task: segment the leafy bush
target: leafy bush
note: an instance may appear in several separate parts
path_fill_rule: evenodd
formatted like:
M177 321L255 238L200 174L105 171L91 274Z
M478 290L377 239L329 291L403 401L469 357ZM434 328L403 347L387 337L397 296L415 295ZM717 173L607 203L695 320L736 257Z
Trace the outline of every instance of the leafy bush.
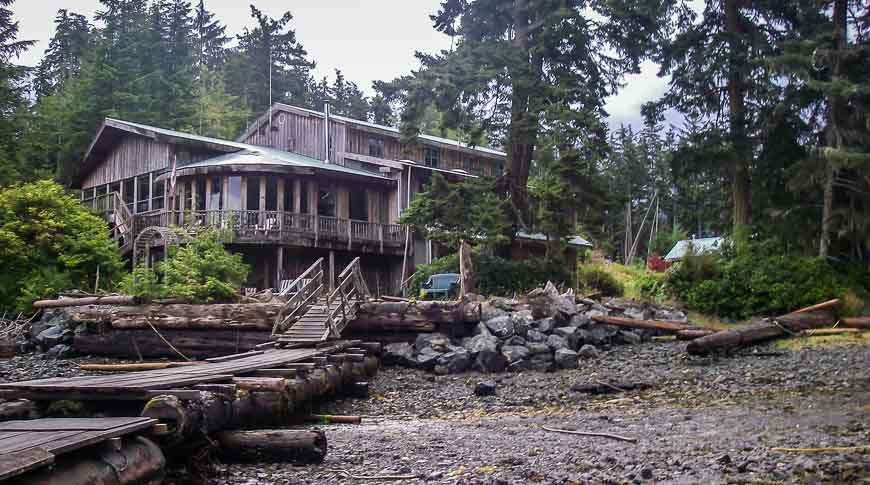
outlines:
M720 255L689 256L668 270L665 283L666 292L701 312L742 319L757 315L776 315L833 298L842 297L850 290L866 296L867 290L858 279L857 275L851 275L820 258L789 255L773 242L751 242L742 244L737 248L725 248Z
M594 292L599 293L603 296L621 296L624 292L624 286L617 280L615 276L608 271L603 266L590 264L578 267L578 284L580 288L588 292Z
M532 259L519 261L509 260L497 257L474 254L473 261L478 280L478 292L486 296L502 295L509 296L515 293L522 293L543 285L548 281L559 283L569 282L571 276L566 273L564 266L539 259ZM459 272L459 261L458 254L453 254L434 260L430 265L420 265L409 281L410 294L415 295L419 294L420 287L433 274Z
M233 301L237 299L238 291L244 283L250 271L250 267L243 262L241 254L233 254L226 250L223 243L224 238L220 231L207 230L198 233L196 237L187 239L183 245L170 247L167 261L157 263L154 271L144 267L137 268L122 281L122 288L126 293L143 298L175 297L188 299L195 303L208 303Z
M54 296L60 291L75 288L92 290L98 267L102 281L110 285L123 266L116 244L110 239L106 223L83 207L77 198L67 193L61 186L50 181L41 181L0 190L0 300L0 309L29 312L33 300Z

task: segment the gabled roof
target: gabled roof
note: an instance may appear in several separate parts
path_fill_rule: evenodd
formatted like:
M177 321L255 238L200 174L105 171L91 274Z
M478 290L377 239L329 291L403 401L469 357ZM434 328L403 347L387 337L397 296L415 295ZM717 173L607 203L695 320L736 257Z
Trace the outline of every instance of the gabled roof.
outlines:
M248 163L255 159L262 165L279 165L301 167L383 179L388 179L382 175L334 164L330 164L307 156L264 147L193 134L132 122L110 118L106 118L86 153L83 161L82 174L89 172L115 144L117 140L112 134L133 134L169 143L199 147L226 153L212 158L178 167L180 168L214 166L227 163L234 159L239 163ZM179 164L186 162L179 159Z
M542 233L530 233L521 230L517 232L517 238L527 240L544 242L547 241L547 236ZM569 246L584 247L593 247L592 243L579 235L569 236L566 242Z
M722 247L725 240L723 237L711 237L707 238L703 238L678 241L665 257L665 261L673 261L681 259L690 254L697 255L710 253L719 251Z
M323 118L325 113L282 103L274 103L271 109L259 117L236 141L240 142L246 139L259 129L264 124L268 122L270 113L282 111ZM421 141L456 149L482 154L497 158L506 158L506 153L495 149L474 146L455 140L424 134L417 135ZM362 120L358 120L339 115L330 114L330 119L334 121L373 130L390 137L399 138L401 134L398 128L377 124Z

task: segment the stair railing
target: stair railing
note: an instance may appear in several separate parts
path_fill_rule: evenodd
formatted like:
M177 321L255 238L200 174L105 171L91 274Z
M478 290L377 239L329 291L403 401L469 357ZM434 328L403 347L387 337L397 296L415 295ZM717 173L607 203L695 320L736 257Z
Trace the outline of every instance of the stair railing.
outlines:
M295 318L304 314L317 300L322 294L324 290L323 278L324 274L323 267L324 258L319 258L304 272L292 282L289 288L298 288L295 294L290 298L287 301L278 312L272 331L272 336L284 331Z

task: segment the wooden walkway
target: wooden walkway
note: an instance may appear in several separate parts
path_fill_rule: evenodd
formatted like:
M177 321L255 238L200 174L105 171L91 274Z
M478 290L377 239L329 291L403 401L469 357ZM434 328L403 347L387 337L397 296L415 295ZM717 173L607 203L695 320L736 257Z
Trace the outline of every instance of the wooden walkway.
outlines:
M337 341L324 344L317 348L271 349L215 359L196 365L119 374L41 379L0 384L0 398L25 398L39 400L71 399L78 400L146 400L164 390L174 390L201 384L228 382L235 376L260 369L272 368L322 357L359 343L358 341Z
M53 464L56 455L73 451L117 437L149 430L158 422L154 419L141 417L124 417L120 418L51 418L0 422L0 480L4 480L37 468Z

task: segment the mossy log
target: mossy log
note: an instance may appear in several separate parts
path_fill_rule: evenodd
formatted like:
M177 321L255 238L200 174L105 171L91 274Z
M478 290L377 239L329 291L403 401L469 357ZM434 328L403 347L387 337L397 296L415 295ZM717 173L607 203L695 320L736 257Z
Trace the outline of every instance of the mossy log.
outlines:
M299 464L321 463L327 452L327 441L325 433L320 430L309 430L269 430L247 431L226 431L218 433L214 436L220 448L220 457L225 462L277 462Z

